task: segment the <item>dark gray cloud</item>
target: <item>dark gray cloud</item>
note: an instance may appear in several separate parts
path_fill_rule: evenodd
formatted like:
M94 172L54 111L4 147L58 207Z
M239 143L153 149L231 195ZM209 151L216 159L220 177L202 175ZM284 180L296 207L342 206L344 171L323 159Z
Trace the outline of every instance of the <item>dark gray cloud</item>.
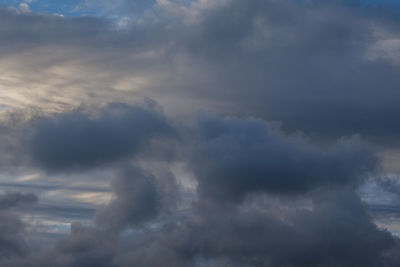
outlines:
M116 198L97 214L96 226L88 227L74 225L70 234L55 247L37 256L28 256L32 266L41 264L65 266L97 265L104 266L158 266L164 262L178 266L316 266L385 266L384 253L396 245L391 233L378 229L354 190L353 186L378 167L377 159L368 146L356 138L344 139L324 148L314 144L304 136L298 135L285 136L278 126L259 119L220 118L203 116L192 130L185 130L184 149L183 157L190 161L189 166L193 168L199 191L198 199L192 207L182 213L172 210L165 222L157 220L165 207L160 188L161 179L139 167L124 166L111 182ZM293 201L291 210L285 211L283 202L274 207L282 210L273 212L262 200L262 196L271 192L279 198L283 195ZM296 207L294 194L311 201L307 207ZM25 260L13 258L5 266L24 266ZM265 193L249 200L244 197L252 193ZM323 188L313 193L308 192Z
M2 47L0 50L9 52L17 50L35 47L40 45L61 44L67 42L71 44L82 45L87 45L94 44L94 39L109 29L107 21L91 17L65 18L55 15L46 15L19 13L13 10L1 8L0 11L1 17L0 21L3 26L0 30L0 35L6 37L1 41ZM18 47L12 47L18 43ZM24 44L23 40L29 41ZM84 24L86 27L79 27Z
M171 181L172 177L162 177L162 180L158 181L159 178L137 166L131 166L125 165L119 169L112 182L112 187L115 194L115 199L110 202L107 206L99 210L96 216L95 225L87 226L77 223L71 224L71 230L69 235L63 236L52 246L43 248L37 251L32 250L22 257L15 256L2 260L1 264L5 266L41 266L45 265L69 267L77 266L103 266L105 267L120 266L116 263L119 256L132 248L124 246L124 239L126 235L124 231L128 229L140 232L147 231L145 223L154 221L160 213L167 210L166 205L172 202L165 200L170 196L164 196L165 193L170 193L168 186L177 186ZM67 207L56 212L64 213ZM129 237L135 239L134 235Z
M53 153L49 153L41 165L46 170L52 170L47 161L53 164L50 155L73 151L75 147L82 149L85 160L76 161L76 154L67 159L62 153L62 166L57 171L68 171L78 163L80 168L93 168L109 162L118 163L123 157L150 161L146 169L136 166L115 166L120 169L112 182L115 198L96 214L94 226L72 225L71 234L58 242L56 246L42 250L37 254L28 252L26 258L12 257L2 262L3 266L29 266L52 265L69 267L76 266L159 266L163 261L179 266L316 266L385 266L384 254L396 245L391 233L378 229L354 190L357 185L380 167L374 151L357 137L344 138L325 146L314 142L301 134L287 135L279 129L279 125L254 118L223 118L215 116L201 116L193 127L173 127L163 115L134 106L122 105L122 108L106 108L97 113L69 113L32 123L40 130L32 135L32 140L38 137L34 135L42 132L40 148L50 144ZM136 145L137 139L145 145L151 137L164 137L181 131L180 145L182 152L177 159L187 163L198 183L198 199L184 210L168 206L170 194L177 194L177 202L184 201L179 195L180 188L174 177L156 176L157 168L151 161L157 159L154 153L138 158L137 150L131 149L121 154L119 144ZM270 195L294 201L290 211L285 211L285 204L279 200L276 208L282 210L274 212L262 201L262 197ZM109 157L103 147L95 153L88 153L98 149L89 142L92 136L109 142L107 146L119 148L116 156ZM125 131L128 122L141 126L139 133L128 127L128 136L138 137L133 140L119 136ZM296 198L312 201L307 208L295 206Z
M212 2L203 0L195 3L158 1L152 13L124 25L121 21L87 17L73 18L35 14L24 14L8 10L0 10L0 53L1 89L5 92L0 99L0 108L21 107L30 117L16 127L10 127L16 120L2 121L0 129L2 165L13 167L14 163L43 170L48 175L106 168L120 169L110 184L115 196L109 204L96 212L92 225L72 224L70 233L50 247L29 249L22 236L27 233L17 208L38 200L33 195L7 194L0 196L0 266L53 266L70 267L93 266L115 267L134 266L247 266L298 267L396 266L398 259L398 240L387 231L378 229L371 215L388 211L390 206L372 206L372 213L356 194L356 187L371 175L381 171L378 156L364 140L389 147L398 145L399 81L399 20L389 11L351 5L346 1L278 1L268 0ZM93 209L73 209L69 206L54 212L58 206L43 204L39 208L63 217L65 213L73 219L94 215ZM165 106L167 116L155 105L129 105L137 96L154 98ZM191 126L180 118L192 120L191 114L198 109L211 110L216 116L203 116ZM170 174L183 164L190 174L178 172L181 180ZM199 186L184 186L191 174ZM35 109L44 104L45 115L35 115ZM122 2L127 14L134 3ZM173 144L167 139L179 135L183 137ZM184 190L191 197L189 201L180 194ZM394 183L380 183L384 187L392 187ZM158 163L169 171L160 171ZM75 108L82 105L95 108ZM397 186L390 191L397 194Z
M160 211L161 207L161 200L156 183L156 179L153 175L146 173L141 169L137 167L126 167L112 180L112 188L117 198L111 202L106 208L100 211L97 218L99 223L119 229L124 228L130 225L137 225L156 217Z
M325 138L339 137L343 135L362 134L377 142L387 144L396 142L399 130L397 121L398 105L399 64L397 56L398 22L392 11L346 4L341 1L288 1L282 2L258 0L249 2L232 1L207 8L205 3L192 6L188 4L172 13L166 10L168 5L158 4L157 14L144 18L141 23L128 26L122 30L116 30L114 21L89 17L69 19L51 16L19 14L3 10L2 24L8 26L1 29L8 55L21 52L16 47L23 46L38 53L29 54L32 64L29 69L51 81L46 70L51 72L55 66L63 66L71 76L60 78L68 81L60 85L69 90L47 90L57 95L61 94L60 102L70 98L80 101L76 95L67 93L81 86L77 93L86 101L92 101L89 96L96 96L95 102L118 96L132 98L128 91L154 98L167 105L166 109L182 114L200 108L209 109L222 113L254 115L265 119L282 121L284 129L292 131L299 130ZM90 75L84 79L75 74L68 62L85 70L90 69ZM48 94L38 94L42 97L34 100L45 103ZM92 80L96 73L102 73L101 78ZM127 81L125 86L120 91L121 81ZM135 76L140 82L139 89L135 84ZM30 77L26 82L35 81L35 77ZM54 53L60 50L64 53Z
M379 230L371 221L358 197L353 192L345 190L314 198L313 210L299 210L287 215L281 214L282 218L271 217L263 211L250 206L239 209L235 207L219 209L208 209L201 212L202 216L173 226L167 225L160 231L137 237L140 241L135 249L119 259L119 263L123 266L139 265L144 266L158 266L162 262L172 262L176 266L331 266L384 266L383 256L385 251L394 245L394 240L388 232Z
M372 10L332 3L317 4L313 1L304 2L286 1L259 1L231 1L226 5L207 13L203 21L194 29L187 42L185 48L189 56L193 56L200 62L205 62L216 75L210 75L210 82L201 89L195 84L186 93L193 93L201 97L213 97L232 107L228 112L261 116L270 120L282 121L284 129L301 130L326 137L335 137L360 133L380 142L395 142L399 132L397 119L398 107L395 100L399 98L397 87L399 83L399 64L393 64L390 51L374 51L374 47L384 44L387 39L398 40L397 21L388 16L373 14Z
M111 185L115 198L105 207L97 212L95 220L98 225L107 229L113 230L118 232L127 228L142 226L149 222L151 222L163 215L168 217L170 213L174 211L179 200L180 192L174 176L168 172L162 172L156 175L151 172L155 170L147 170L140 167L127 165L120 168L118 172L112 180Z
M24 239L25 229L25 224L21 220L19 216L13 213L1 211L0 216L1 220L0 227L1 234L0 235L0 258L15 257L23 256L27 253L28 249Z
M390 267L394 267L399 264L398 263L400 260L400 248L399 244L400 240L396 240L397 245L396 245L394 249L390 250L388 254L386 256L386 264L383 266Z
M113 266L113 253L115 249L115 241L113 236L90 227L86 227L79 224L71 224L71 235L60 242L57 248L59 253L65 257L65 263L60 266L99 266L104 267ZM50 260L54 262L54 259Z
M32 267L47 266L73 267L88 266L97 266L106 267L117 266L113 264L114 253L117 247L115 237L92 227L87 227L77 223L71 224L71 233L70 235L59 240L56 246L50 248L46 248L26 256L25 258L19 257L10 258L2 261L2 265L9 267L17 267L28 266Z
M21 213L16 212L16 210L32 206L37 203L38 199L36 195L30 193L8 192L0 195L0 258L3 259L17 256L18 257L24 256L29 250L25 237L27 233L26 226L21 217Z
M142 151L149 145L151 140L156 137L165 137L173 135L173 128L162 114L151 108L114 103L102 109L98 114L92 115L77 111L56 115L52 117L36 119L33 123L32 135L28 141L33 161L44 169L51 171L70 169L84 169L119 160L136 154Z
M7 210L11 208L25 207L30 205L35 204L38 202L38 197L35 195L31 193L10 192L6 193L1 195L0 196L0 210Z
M395 240L389 232L380 230L376 227L359 198L352 189L321 191L311 196L311 206L307 208L296 208L290 212L282 210L276 216L252 202L248 202L238 206L209 206L194 210L195 216L179 219L155 228L144 228L130 233L120 234L95 227L88 227L73 223L70 235L60 240L56 246L50 249L28 255L26 259L15 257L2 261L2 266L34 266L53 265L69 267L76 266L159 266L164 263L173 264L177 266L300 266L320 267L325 266L393 266L397 256ZM260 202L257 198L252 201ZM112 217L107 218L112 221Z
M199 120L198 127L200 134L199 141L193 143L193 155L190 162L198 179L200 193L210 197L238 201L250 193L265 192L280 194L301 194L322 186L346 185L351 184L356 185L370 174L375 171L378 165L378 161L372 150L357 138L343 139L332 145L325 148L318 147L302 136L285 136L277 126L258 119L224 119L212 117L204 117Z

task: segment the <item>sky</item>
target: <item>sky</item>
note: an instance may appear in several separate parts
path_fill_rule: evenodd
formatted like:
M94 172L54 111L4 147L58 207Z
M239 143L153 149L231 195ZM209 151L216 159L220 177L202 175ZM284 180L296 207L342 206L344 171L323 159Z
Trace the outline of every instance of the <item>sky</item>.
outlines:
M396 267L400 261L400 81L400 11L396 0L177 0L131 1L75 0L59 1L37 0L0 0L0 267L58 266L63 267L127 267L135 266L220 267L224 266L311 267Z

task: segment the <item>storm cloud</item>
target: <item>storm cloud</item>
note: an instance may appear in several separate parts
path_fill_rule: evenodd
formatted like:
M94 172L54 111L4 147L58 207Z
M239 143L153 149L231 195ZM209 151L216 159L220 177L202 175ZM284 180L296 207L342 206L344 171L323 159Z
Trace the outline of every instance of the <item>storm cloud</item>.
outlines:
M280 121L287 132L299 130L324 138L336 138L346 135L359 134L381 144L395 144L399 133L397 117L398 107L399 60L397 55L399 35L395 12L388 9L344 3L345 1L316 2L312 1L217 1L213 4L203 0L181 6L178 1L157 1L141 23L137 24L132 20L123 27L111 20L90 17L74 18L36 14L23 14L3 9L1 18L3 26L1 33L5 58L8 65L5 71L17 79L6 80L5 85L19 85L17 94L6 94L4 104L21 106L20 99L29 95L35 100L25 99L31 105L57 108L89 102L104 102L145 96L157 99L169 111L175 115L184 116L202 108L224 114L247 115ZM37 89L35 95L18 82L28 81ZM49 80L46 84L36 78L40 76ZM137 4L123 1L122 6Z
M22 214L17 211L22 209L31 207L38 202L38 197L31 193L9 192L0 194L0 257L1 259L13 257L20 257L26 255L30 248L26 242L27 229L26 231L27 224L22 219Z
M155 110L143 107L114 103L100 110L99 114L91 114L96 117L91 118L89 114L85 114L79 111L56 115L54 117L38 119L33 122L33 133L29 140L29 144L31 152L32 158L37 164L48 170L61 170L70 168L83 169L114 161L137 154L146 148L154 137L167 137L173 135L173 130L164 116Z
M158 215L161 207L161 198L156 185L156 179L153 175L144 173L144 171L137 167L125 167L118 176L115 177L112 182L112 187L116 195L116 199L111 202L105 209L100 211L97 218L100 224L104 224L119 229L131 225L136 225L154 218Z
M265 192L280 194L301 194L322 186L349 185L356 185L375 171L378 165L378 161L371 148L356 137L340 140L325 148L318 147L301 135L285 136L278 126L259 119L244 119L204 117L199 119L198 128L200 135L199 141L194 143L193 154L191 164L199 181L199 187L200 193L212 197L236 201L243 198L249 193Z
M357 1L193 0L158 0L154 1L81 1L67 13L37 10L31 1L24 2L30 9L0 8L0 187L12 185L22 191L0 193L0 265L6 267L33 267L46 266L79 267L178 266L189 267L252 266L285 267L390 267L399 265L400 227L396 215L399 201L398 174L393 166L398 166L399 125L400 43L398 8L384 3L380 6Z

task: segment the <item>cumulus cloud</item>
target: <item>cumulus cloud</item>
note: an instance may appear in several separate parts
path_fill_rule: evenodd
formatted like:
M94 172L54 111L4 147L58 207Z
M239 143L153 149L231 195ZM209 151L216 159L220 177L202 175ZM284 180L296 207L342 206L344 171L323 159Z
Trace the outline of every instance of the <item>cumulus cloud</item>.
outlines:
M16 212L17 209L25 208L36 204L38 200L37 196L31 193L9 192L0 195L0 259L16 257L21 257L27 254L29 250L29 246L26 242L26 236L28 232L26 230L27 223L23 222L21 213Z
M205 215L202 221L191 230L196 234L190 234L189 241L186 245L189 251L194 251L211 261L220 258L232 261L238 265L263 266L270 264L272 266L345 266L363 265L368 266L379 266L381 252L390 247L393 241L388 233L379 231L369 220L358 198L351 193L351 192L338 192L321 200L314 200L314 206L312 211L302 210L295 212L282 220L277 219L250 208L238 212L234 210L229 212L215 211L221 215L209 216ZM362 246L366 243L374 245L369 248ZM368 253L366 249L372 249Z
M130 246L134 248L129 252L120 254L117 260L119 266L141 265L146 266L158 266L164 262L169 262L177 266L320 266L381 266L385 265L384 252L394 246L394 240L388 232L379 230L371 221L359 199L353 192L345 190L336 192L313 200L313 210L297 210L290 214L282 214L283 218L272 217L267 213L252 206L208 209L199 213L192 219L172 225L163 226L160 230L138 234L135 241L130 241Z
M156 179L152 174L147 174L139 168L125 167L118 176L113 179L112 183L112 187L117 198L111 202L106 208L100 211L97 218L100 224L104 224L109 227L120 229L130 225L135 225L140 224L156 217L160 211L161 203L160 193L158 191L156 183Z
M193 155L190 162L198 178L200 193L210 197L237 201L242 199L249 193L266 192L280 194L301 194L322 186L327 186L356 184L373 172L378 165L377 158L369 147L356 138L343 139L326 148L319 148L304 137L298 136L285 136L277 126L258 119L224 119L212 117L204 117L199 120L198 127L200 134L200 140L194 142Z
M4 266L37 266L41 264L65 266L95 265L106 266L157 266L164 261L179 266L295 266L382 266L386 263L385 253L396 246L395 238L388 232L378 229L355 191L355 186L366 176L377 169L378 163L373 151L365 144L356 139L343 139L325 148L315 144L302 135L285 135L276 125L255 118L223 118L204 116L193 126L177 128L186 137L181 140L182 152L180 160L186 160L198 183L198 197L182 211L178 205L169 210L162 195L182 191L177 181L168 184L167 177L157 177L153 172L155 168L147 170L140 167L126 165L120 168L112 182L115 199L98 211L94 226L73 225L69 234L55 246L36 255L28 255L27 260L14 257L4 262ZM275 205L269 205L268 197L275 198ZM172 192L167 190L166 183L176 189ZM177 201L186 201L181 193ZM297 202L305 202L304 206L297 206ZM70 120L67 115L61 119Z
M31 132L28 139L32 158L37 167L47 171L66 172L100 168L109 165L118 170L110 185L115 195L111 202L97 211L93 225L72 224L70 234L58 241L55 246L43 249L36 253L19 245L22 239L7 241L16 246L14 252L1 261L3 266L32 266L49 265L66 266L157 266L164 261L179 266L330 266L382 266L396 257L396 238L386 231L378 229L355 190L369 175L379 171L379 161L372 148L357 137L343 138L329 144L316 142L300 133L287 135L277 124L254 118L240 118L200 115L197 121L191 124L174 123L162 114L154 104L147 106L120 104L112 104L102 108L61 113L46 117L35 117L25 125ZM181 162L192 172L198 186L186 194L193 194L192 203L185 203L184 188L173 175L161 176L155 161L170 165L172 160L159 156L156 149L146 154L145 150L153 148L149 142L179 136L175 143L165 142L165 150L179 150L173 161ZM5 209L37 200L33 195L8 194L2 197ZM17 229L5 229L6 233L23 233L23 226ZM175 205L170 205L170 195L176 195ZM276 205L269 205L268 197L274 199ZM7 213L8 220L15 217Z
M31 12L29 5L26 3L21 3L20 5L19 3L19 8L21 12L27 13Z
M149 107L132 106L123 104L114 103L100 110L99 114L95 114L93 118L79 110L69 113L64 113L48 118L37 118L33 123L32 136L28 139L33 161L42 167L49 170L78 169L83 169L118 160L134 155L145 149L153 138L173 136L173 128L162 114L156 110Z

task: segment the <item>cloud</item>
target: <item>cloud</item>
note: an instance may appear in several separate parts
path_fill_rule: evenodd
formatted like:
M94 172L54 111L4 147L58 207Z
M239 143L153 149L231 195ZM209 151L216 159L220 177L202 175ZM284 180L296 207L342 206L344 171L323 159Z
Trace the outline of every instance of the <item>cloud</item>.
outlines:
M26 3L23 3L19 4L19 10L22 12L27 13L31 12L29 5Z
M300 130L324 138L332 139L345 135L360 134L375 142L386 145L396 143L398 132L396 117L398 106L395 100L398 96L399 66L386 56L386 48L375 49L383 42L395 43L399 38L396 19L384 10L377 12L370 6L361 8L357 5L346 5L340 1L317 3L313 1L288 1L282 2L257 0L249 2L235 1L222 1L218 4L210 5L203 1L180 6L197 19L176 17L167 10L161 2L157 4L157 15L141 18L140 23L133 23L122 32L115 28L115 23L111 20L87 17L69 19L37 14L17 14L3 9L1 18L2 30L3 54L7 56L7 66L0 67L13 79L3 84L17 89L7 89L5 105L30 106L62 109L85 102L98 103L145 96L154 98L164 106L167 112L182 116L200 109L212 110L219 113L256 116L271 120L281 121L284 129L289 131ZM15 32L23 33L23 39L19 38ZM27 88L34 87L35 94Z
M113 266L113 257L115 248L114 237L90 227L86 227L80 224L76 223L71 225L71 234L68 236L60 240L55 247L40 250L40 252L32 254L24 258L20 258L16 257L7 259L2 262L3 265L9 267L29 266L36 267L47 265L66 267L81 266L94 266L109 267Z
M321 200L315 199L313 210L298 210L281 219L272 217L263 211L251 206L246 206L241 209L236 208L208 209L193 221L177 224L173 227L169 225L151 235L147 233L143 234L142 239L146 246L140 244L120 259L120 266L129 266L137 264L144 266L157 266L162 262L173 262L175 266L326 266L383 266L383 252L390 248L394 245L394 241L388 232L378 230L369 218L357 196L350 191L343 190L331 195L325 195Z
M372 173L379 171L379 162L371 147L356 137L340 139L330 144L319 143L299 133L288 135L281 130L278 124L255 118L238 118L201 115L194 124L173 123L159 111L157 107L121 104L112 104L96 110L79 110L35 118L26 125L32 131L28 138L34 163L43 170L65 172L111 166L118 170L111 184L115 197L110 203L97 211L93 225L72 224L71 233L51 247L41 249L38 254L24 249L2 261L2 266L30 266L53 265L69 267L85 265L116 266L158 266L163 261L179 266L244 266L334 266L382 266L386 260L384 254L395 247L395 239L389 232L378 229L355 191L356 187ZM166 150L174 150L177 145L180 151L174 160L184 162L198 183L197 192L185 192L194 195L191 203L185 203L183 189L174 176L162 175L155 162L160 161L168 167L172 160L159 155L150 144L151 140L181 136L176 143L166 142ZM12 195L6 203L18 203L19 195ZM274 205L270 205L268 198L275 199ZM151 153L143 153L151 148Z
M156 217L160 211L162 204L160 194L158 191L156 183L156 179L153 175L145 173L144 171L137 167L127 167L122 170L120 174L113 179L112 184L112 189L116 195L116 199L112 201L109 205L99 212L97 216L98 222L114 228L120 229L130 225L137 225L147 221Z
M375 171L378 165L378 160L371 149L356 138L343 139L325 148L318 147L302 136L285 136L277 126L258 119L246 119L203 117L199 120L197 127L200 134L199 140L194 142L190 163L199 182L199 192L207 197L218 198L233 201L241 200L250 193L266 192L280 194L302 194L314 189L328 186L357 184Z
M145 1L141 0L133 1L119 0L111 2L102 0L103 1L84 0L83 3L79 4L77 8L83 8L81 9L85 10L85 8L91 9L96 8L100 8L100 10L105 10L103 9L117 11L120 13L136 14L140 14L145 10L151 8L155 1Z
M169 123L163 115L150 107L144 107L113 103L104 108L93 118L79 110L68 113L59 114L52 117L35 119L32 128L33 134L28 140L33 161L44 169L51 171L70 169L84 169L116 161L137 154L146 149L153 138L173 136L173 129Z
M0 165L18 172L20 167L44 173L45 179L63 179L72 188L82 188L83 182L93 182L97 170L116 170L110 186L115 198L96 211L92 207L76 209L65 200L63 209L45 203L37 209L61 217L68 214L70 220L94 217L90 225L71 223L71 232L48 247L30 248L23 237L32 233L23 222L21 208L38 201L34 195L18 193L0 194L0 265L7 267L59 266L63 267L84 266L122 267L127 266L307 266L312 267L335 266L395 266L398 255L398 239L375 224L377 205L370 211L356 191L367 178L377 180L382 171L376 145L386 149L398 146L399 81L399 64L392 56L399 40L398 19L386 10L360 6L344 1L307 1L241 0L217 1L200 0L195 2L177 1L157 1L150 11L148 4L119 1L111 5L124 9L129 22L120 27L121 19L85 17L70 18L0 9L0 92ZM396 194L397 183L381 181L381 186ZM200 109L214 115L192 116ZM143 98L156 99L143 104L132 104ZM148 11L141 15L136 11L144 9Z
M378 163L373 151L358 139L343 139L325 148L320 147L301 135L286 135L275 125L259 119L220 118L213 116L202 116L193 128L179 128L188 139L182 138L183 158L187 160L199 185L197 201L180 211L179 205L169 208L163 194L169 195L182 190L177 182L167 182L167 176L157 177L153 172L158 169L154 166L148 170L138 166L123 165L111 182L115 197L108 205L98 211L94 226L73 225L70 235L48 250L44 250L38 255L30 255L27 260L31 266L47 265L70 266L90 265L111 266L158 266L163 262L180 266L315 266L384 266L386 259L384 253L395 247L395 239L389 232L378 229L355 191L355 187L363 177L376 170ZM3 266L28 266L24 259L13 258ZM178 201L185 201L182 196L178 195ZM172 185L173 191L167 189Z
M326 138L339 137L345 135L360 134L378 142L396 142L396 136L399 131L395 117L397 106L392 100L398 98L397 91L399 66L386 60L369 60L368 50L380 39L387 38L386 34L376 35L386 30L398 37L398 32L393 28L397 22L385 17L374 15L366 8L364 12L353 6L317 4L301 4L292 2L260 1L245 2L239 1L230 1L229 3L206 14L201 24L193 26L192 33L185 43L186 55L198 64L199 68L210 77L202 89L194 82L188 93L203 98L225 104L223 112L227 112L260 116L269 120L281 121L285 130L300 130Z
M29 250L26 240L27 231L26 230L26 224L23 222L21 213L19 213L15 210L32 206L38 202L38 197L31 193L8 192L0 195L0 257L1 259L13 257L20 257L26 255Z
M306 266L314 267L331 266L391 266L396 258L396 240L390 233L377 228L360 199L351 188L322 190L304 197L309 207L298 207L299 199L286 199L280 198L270 199L258 196L237 205L224 206L215 202L195 207L183 217L170 214L169 222L159 224L155 227L136 227L142 218L152 219L155 209L141 197L144 193L147 200L150 195L158 196L153 189L148 190L150 181L154 181L154 177L143 175L143 170L133 168L124 169L125 177L117 176L115 182L126 187L116 191L117 197L101 214L110 216L103 216L101 225L87 226L76 224L71 225L71 234L59 240L56 246L42 250L38 253L27 254L27 258L13 257L0 261L3 267L56 265L65 267L80 266L157 266L166 262L175 266ZM117 218L124 218L125 224L119 224L123 228L102 228L104 222L114 223ZM120 191L131 192L128 196ZM267 204L274 200L274 205ZM123 231L130 228L131 232Z
M38 202L38 198L35 194L30 193L9 192L8 192L0 196L0 210L7 210L11 208L28 206L34 204Z

